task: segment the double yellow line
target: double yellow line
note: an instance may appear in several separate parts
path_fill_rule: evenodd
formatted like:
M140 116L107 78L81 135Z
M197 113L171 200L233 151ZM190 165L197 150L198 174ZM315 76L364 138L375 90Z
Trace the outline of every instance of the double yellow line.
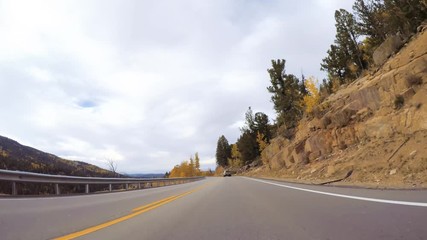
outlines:
M132 209L132 213L124 216L92 227L73 233L60 237L54 239L56 240L68 240L83 236L102 229L110 226L124 221L132 218L146 212L159 207L173 201L195 192L207 186L206 184L199 187L181 194L168 197L152 203L139 207Z

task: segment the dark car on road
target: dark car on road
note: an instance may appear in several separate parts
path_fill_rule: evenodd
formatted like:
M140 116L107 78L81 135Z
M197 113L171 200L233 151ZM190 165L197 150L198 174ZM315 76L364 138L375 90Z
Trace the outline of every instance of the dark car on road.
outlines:
M228 177L226 176L231 177L234 173L235 175L235 172L230 170L225 170L223 174L224 177Z

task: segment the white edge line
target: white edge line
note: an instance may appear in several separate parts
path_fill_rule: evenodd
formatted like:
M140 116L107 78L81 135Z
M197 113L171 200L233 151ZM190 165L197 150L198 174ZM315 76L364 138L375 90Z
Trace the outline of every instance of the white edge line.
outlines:
M341 194L332 193L313 190L302 188L290 186L282 184L274 183L267 181L245 177L244 178L251 180L268 184L281 187L297 190L314 193L344 198L366 201L384 203L403 205L412 206L427 207L427 203L419 202L398 201L394 200L379 199L354 196Z

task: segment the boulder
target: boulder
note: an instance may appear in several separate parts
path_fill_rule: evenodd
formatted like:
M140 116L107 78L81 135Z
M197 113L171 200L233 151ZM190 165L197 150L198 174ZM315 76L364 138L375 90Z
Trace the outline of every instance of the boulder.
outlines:
M415 91L412 87L410 88L406 89L408 90L403 91L401 95L405 100L405 101L409 100L412 96L414 96L416 92Z
M254 168L262 165L262 161L258 160L257 160L253 161L253 162L249 164L249 167Z
M374 51L373 56L374 63L378 66L379 66L386 62L386 60L400 48L406 42L406 38L399 34L395 34L397 35L390 36Z
M373 110L376 110L380 108L381 99L379 94L378 87L374 86L370 86L372 87L367 87L355 92L351 93L349 99L350 97L350 103L348 107L353 110L357 111L363 108L368 107Z
M357 111L353 109L348 106L347 106L342 109L338 111L330 117L331 121L331 123L330 127L334 128L337 127L344 127L348 125L350 121L352 116L356 114Z

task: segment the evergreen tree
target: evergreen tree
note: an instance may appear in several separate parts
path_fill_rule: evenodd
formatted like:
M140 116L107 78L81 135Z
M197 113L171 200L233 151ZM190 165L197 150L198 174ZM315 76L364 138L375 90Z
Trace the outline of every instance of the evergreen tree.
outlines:
M344 52L340 48L340 47L334 44L333 44L327 52L327 57L325 57L322 61L321 66L321 70L326 71L327 71L330 77L329 80L332 81L332 79L339 79L339 80L341 84L345 83L346 78L348 73L347 66L347 58Z
M240 128L241 132L248 131L253 132L255 127L255 123L253 111L252 110L250 106L245 114L245 124L241 129Z
M354 16L350 13L343 9L339 9L341 10L335 12L336 26L337 33L336 38L336 43L342 47L346 53L349 58L349 64L355 64L358 68L356 74L365 68L362 58L362 54L359 48L357 40L359 36L357 29L357 25Z
M200 170L200 161L198 153L196 151L195 156L195 168L198 170Z
M323 80L319 87L320 100L319 100L320 102L332 93L332 81L325 79L323 79Z
M259 156L258 144L256 140L256 134L254 138L253 134L248 130L245 130L239 138L236 143L237 147L239 150L241 157L241 159L244 164L248 164L255 160L257 156Z
M258 135L258 134L262 134L263 138L263 140L267 143L269 143L272 136L271 134L269 121L268 117L265 113L259 112L258 111L255 115L254 120L255 130L254 128L254 133Z
M425 0L384 0L385 16L386 30L388 34L395 34L399 32L405 35L408 35L416 31L416 29L423 21L427 19L427 4Z
M271 134L268 116L264 113L260 112L254 114L250 106L245 115L245 126L241 130L242 133L241 138L245 143L240 145L239 150L241 146L241 148L246 148L240 151L245 152L244 162L249 163L247 162L252 162L255 158L259 156L261 152L258 143L255 147L254 143L256 143L258 134L261 133L263 137L263 141L267 143L271 140ZM250 142L248 138L253 138ZM249 157L253 157L250 160Z
M302 103L302 95L300 91L300 86L299 81L297 77L291 74L285 74L285 60L272 60L272 68L268 70L270 77L271 85L267 89L272 95L271 99L274 104L274 108L278 114L277 121L279 125L284 125L288 128L292 128L296 126L301 117L303 112Z
M216 159L217 165L222 167L226 167L228 162L228 158L230 158L231 154L231 149L227 139L226 139L224 135L220 136L217 143L216 154Z
M268 141L271 137L269 122L268 116L264 113L262 112L258 112L254 114L253 113L253 112L250 106L245 114L245 125L241 128L241 132L249 131L250 133L256 135L258 131L259 132L263 133L268 139Z
M368 40L366 42L374 47L380 45L386 38L386 31L384 17L385 8L381 0L372 0L368 2L364 0L356 0L353 6L353 9L358 19L357 23L358 29L359 34L367 36Z
M194 176L195 165L193 157L191 155L190 160L189 166L190 176Z
M309 93L305 85L306 85L305 83L306 79L304 75L305 74L302 74L300 84L299 82L300 86L300 90L299 88L301 94L304 96L306 96L308 93L309 95Z
M321 69L327 71L334 78L338 78L341 84L354 80L359 76L362 70L366 68L366 63L363 59L363 54L360 48L357 40L359 36L359 32L357 26L354 16L350 13L343 9L335 11L336 29L336 35L335 44L333 44L327 52L328 56L322 60Z

